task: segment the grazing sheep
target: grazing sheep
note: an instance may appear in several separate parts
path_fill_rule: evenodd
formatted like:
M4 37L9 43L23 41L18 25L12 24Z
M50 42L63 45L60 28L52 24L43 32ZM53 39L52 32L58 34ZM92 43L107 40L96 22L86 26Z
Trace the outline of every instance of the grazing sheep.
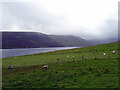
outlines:
M68 57L70 56L65 56Z
M11 69L11 63L8 67L8 69Z
M82 61L84 59L84 55L82 55Z
M16 56L15 59L17 59Z
M104 56L107 54L103 53Z
M115 54L115 50L113 50L113 54Z
M76 64L78 61L79 60L76 60Z
M60 60L58 57L57 60Z
M48 68L48 65L45 65L41 68L46 69Z
M73 56L73 62L75 57L76 56Z
M93 53L94 55L94 50Z
M85 60L87 60L86 56L84 59Z

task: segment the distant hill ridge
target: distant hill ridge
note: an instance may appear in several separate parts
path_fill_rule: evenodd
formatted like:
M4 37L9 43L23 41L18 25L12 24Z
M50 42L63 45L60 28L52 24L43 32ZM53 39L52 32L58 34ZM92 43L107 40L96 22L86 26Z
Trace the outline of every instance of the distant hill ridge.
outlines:
M50 38L61 44L65 46L88 46L93 44L88 41L79 37L71 35L49 35Z
M2 48L6 49L7 48L32 48L47 47L61 47L64 45L62 45L48 37L47 35L41 33L33 32L2 32Z
M89 41L79 37L71 35L47 35L42 33L36 32L2 32L2 48L4 49L19 48L34 48L49 47L60 47L75 46L88 46L100 44L105 42L93 41Z

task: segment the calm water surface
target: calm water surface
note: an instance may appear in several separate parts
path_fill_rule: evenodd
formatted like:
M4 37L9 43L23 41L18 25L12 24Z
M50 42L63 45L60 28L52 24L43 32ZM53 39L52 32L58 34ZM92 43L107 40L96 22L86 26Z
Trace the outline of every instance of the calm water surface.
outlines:
M0 49L0 53L2 53L0 56L0 58L10 57L14 56L18 56L25 55L38 53L47 52L59 50L63 50L68 49L79 48L77 47L54 47L52 48L26 48L22 49L24 48L20 49Z

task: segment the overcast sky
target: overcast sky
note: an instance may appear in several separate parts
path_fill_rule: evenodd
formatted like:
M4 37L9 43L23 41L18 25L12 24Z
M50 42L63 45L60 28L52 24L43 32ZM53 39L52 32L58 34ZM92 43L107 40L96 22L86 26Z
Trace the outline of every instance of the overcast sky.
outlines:
M83 38L87 39L104 38L116 38L118 33L118 1L120 0L40 0L36 0L33 2L4 2L0 3L1 6L2 4L2 25L1 30L3 31L7 30L8 31L35 31L47 34L70 35L76 35Z

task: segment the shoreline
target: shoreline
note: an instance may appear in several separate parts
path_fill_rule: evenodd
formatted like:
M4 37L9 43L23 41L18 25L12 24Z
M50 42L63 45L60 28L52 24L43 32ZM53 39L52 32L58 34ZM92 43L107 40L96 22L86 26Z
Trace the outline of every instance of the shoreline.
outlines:
M12 56L4 57L0 57L0 59L13 57L25 56L30 55L34 55L44 53L50 53L60 51L69 50L82 48L84 47L72 47L74 48L70 48L58 50L45 51L37 53L32 53L24 55L20 55ZM33 49L37 49L37 48L30 48ZM24 50L26 49L28 48L24 48ZM63 47L62 47L61 48L65 48ZM38 48L38 50L39 49L41 48ZM57 47L59 48L61 47ZM16 50L15 48L14 50ZM21 50L20 48L19 50ZM55 48L56 48L56 47L55 46ZM47 49L47 48L46 47L46 49ZM2 49L1 48L1 50L2 50Z

